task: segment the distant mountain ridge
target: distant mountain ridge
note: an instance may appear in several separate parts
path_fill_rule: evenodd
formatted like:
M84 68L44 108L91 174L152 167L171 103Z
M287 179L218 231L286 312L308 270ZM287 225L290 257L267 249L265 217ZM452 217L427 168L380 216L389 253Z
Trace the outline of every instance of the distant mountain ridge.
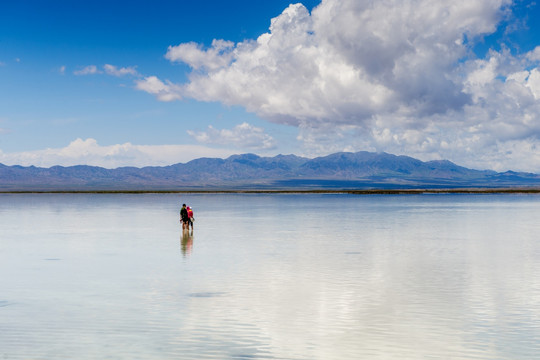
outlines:
M446 160L425 162L406 156L398 156L386 153L358 152L342 152L312 159L290 155L280 155L273 157L263 157L253 154L234 155L225 159L215 158L199 158L189 162L160 167L122 167L114 169L82 165L66 167L58 166L47 168L0 165L0 191L63 191L128 190L241 190L258 189L263 190L300 189L387 189L485 187L489 188L504 187L540 187L540 176L536 174L513 172L498 173L490 170L474 170L463 167Z

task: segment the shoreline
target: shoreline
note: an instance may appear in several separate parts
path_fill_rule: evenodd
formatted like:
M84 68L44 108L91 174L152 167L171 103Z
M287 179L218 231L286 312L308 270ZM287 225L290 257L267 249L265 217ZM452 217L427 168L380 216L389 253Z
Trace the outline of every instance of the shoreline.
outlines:
M253 190L0 190L0 194L345 194L368 195L407 195L430 194L536 194L540 194L540 188L464 188L434 189L425 188L421 189L367 189L363 190L355 189L341 189L337 190L327 189L297 189Z

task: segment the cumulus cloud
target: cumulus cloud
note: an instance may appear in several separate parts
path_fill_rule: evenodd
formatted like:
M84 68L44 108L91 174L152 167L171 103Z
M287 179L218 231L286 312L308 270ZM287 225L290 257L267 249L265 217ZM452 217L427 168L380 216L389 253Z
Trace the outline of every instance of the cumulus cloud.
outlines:
M234 43L230 41L218 40L213 40L211 48L205 51L202 46L196 43L192 42L169 47L165 57L171 61L188 63L193 69L205 68L211 70L218 69L229 65L233 57Z
M154 76L150 76L140 80L136 80L136 88L143 91L153 94L161 101L166 101L182 100L182 87L178 85L174 84L169 81L163 82Z
M466 1L432 2L428 0L369 2L327 0L313 10L313 15L301 4L290 5L280 16L272 19L269 33L262 34L256 41L245 41L237 44L215 39L210 49L204 50L200 44L187 43L169 47L166 57L172 61L182 61L200 72L193 72L189 83L182 87L182 95L205 101L218 101L233 105L241 105L271 121L296 125L309 123L313 126L329 120L349 124L358 124L379 113L408 112L411 116L428 115L461 108L470 101L457 77L456 64L466 54L467 48L463 44L464 37L473 38L495 31L504 1L483 0L472 4Z
M120 68L113 65L107 64L105 64L103 68L106 74L115 76L119 77L127 75L132 75L137 77L138 73L135 68L136 67L120 67Z
M74 73L76 75L89 75L98 74L102 73L97 67L96 65L89 65L79 70L75 70Z
M540 61L540 46L537 46L537 47L526 55L527 59L531 61Z
M99 145L96 140L91 138L84 140L79 138L73 141L67 146L63 148L58 148L16 153L4 153L0 150L0 163L8 165L15 165L47 167L57 165L70 166L83 164L108 168L115 168L123 166L134 166L138 167L149 166L163 166L183 162L187 162L193 159L203 157L228 157L236 152L226 149L212 149L204 146L188 145L136 145L129 143L104 146Z
M245 122L236 126L232 130L224 129L220 130L216 129L212 126L209 126L207 131L203 132L188 131L189 134L199 142L207 144L213 144L226 145L257 150L267 150L276 148L275 140L269 135L264 132L264 129L255 127Z
M511 14L512 0L443 0L381 1L325 0L310 13L302 4L292 4L271 21L270 30L256 39L235 43L216 39L208 49L198 43L185 43L169 47L165 56L172 62L183 62L193 69L186 83L178 84L151 76L139 81L137 88L155 95L163 101L191 98L202 101L216 101L229 105L239 105L269 121L299 127L298 138L308 155L345 150L370 150L402 153L425 159L448 158L459 163L480 168L493 167L501 168L527 163L532 170L540 172L540 161L530 152L537 148L540 136L540 46L526 54L513 53L503 46L501 51L490 50L484 58L476 58L472 47L485 36L494 33ZM220 131L213 128L197 135L202 139Z
M105 73L105 74L113 76L120 77L128 75L135 76L139 76L139 75L135 67L119 67L109 64L105 64L101 69L94 65L89 65L79 70L72 72L76 75L90 75L101 74ZM63 69L65 72L65 65Z

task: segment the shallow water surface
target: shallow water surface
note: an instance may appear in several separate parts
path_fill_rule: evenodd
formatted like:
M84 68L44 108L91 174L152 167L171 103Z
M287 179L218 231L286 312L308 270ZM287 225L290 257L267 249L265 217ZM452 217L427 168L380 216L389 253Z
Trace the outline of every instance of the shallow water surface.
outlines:
M439 195L243 194L150 194L138 195L116 194L0 194L0 359L427 359L537 359L540 349L540 195ZM182 201L194 207L196 221L193 234L183 234L177 216Z

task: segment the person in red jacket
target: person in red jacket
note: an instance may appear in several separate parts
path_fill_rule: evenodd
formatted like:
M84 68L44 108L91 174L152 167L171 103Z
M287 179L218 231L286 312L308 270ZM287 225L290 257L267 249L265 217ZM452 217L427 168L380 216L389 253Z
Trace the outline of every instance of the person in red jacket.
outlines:
M188 218L188 231L191 224L191 229L193 232L193 225L194 219L193 212L192 208L188 206L187 208Z

